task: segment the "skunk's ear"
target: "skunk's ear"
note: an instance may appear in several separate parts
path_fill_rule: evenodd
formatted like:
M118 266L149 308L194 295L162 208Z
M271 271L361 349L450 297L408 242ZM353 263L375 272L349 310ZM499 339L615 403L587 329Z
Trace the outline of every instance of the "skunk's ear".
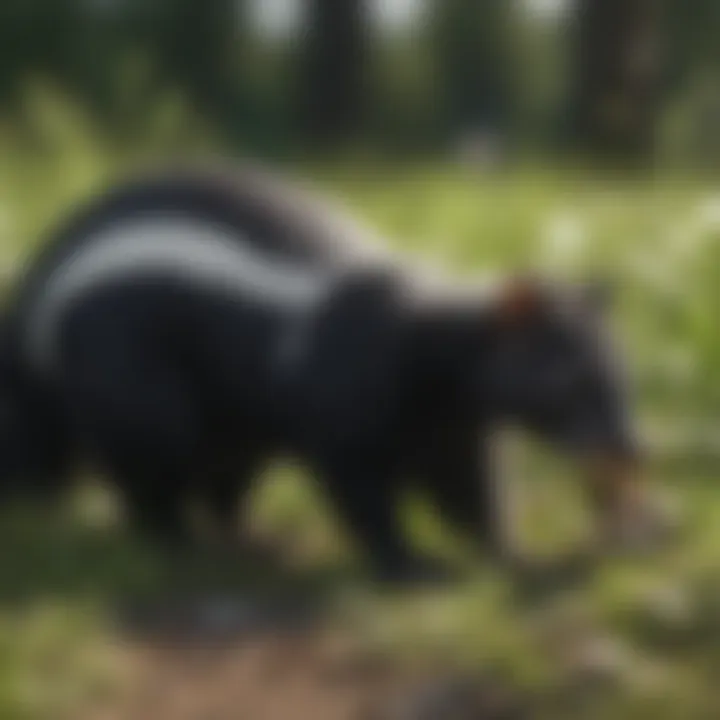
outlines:
M616 287L609 279L600 279L591 281L585 284L582 289L582 301L591 309L598 312L603 312L609 308L614 302L616 294Z
M537 279L525 276L518 276L506 280L500 288L497 310L498 316L501 320L510 323L522 323L531 321L539 316L545 304L546 294L544 287Z

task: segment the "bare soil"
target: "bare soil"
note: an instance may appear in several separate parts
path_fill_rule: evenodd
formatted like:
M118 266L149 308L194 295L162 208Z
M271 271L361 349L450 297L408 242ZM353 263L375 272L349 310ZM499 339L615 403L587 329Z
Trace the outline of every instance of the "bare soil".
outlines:
M200 613L178 608L161 613L164 622L158 622L158 612L135 613L124 628L124 639L117 644L117 657L123 669L119 685L87 702L87 708L71 720L512 720L526 717L507 692L479 678L459 677L439 669L403 666L387 657L361 649L346 636L293 618L293 622L260 622L258 618L250 619L247 608L227 602L223 609L217 602Z

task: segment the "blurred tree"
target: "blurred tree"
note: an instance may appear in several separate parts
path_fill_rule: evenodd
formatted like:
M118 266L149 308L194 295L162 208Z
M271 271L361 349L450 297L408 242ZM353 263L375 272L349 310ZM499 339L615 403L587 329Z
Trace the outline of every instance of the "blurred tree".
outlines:
M79 99L90 110L100 113L106 109L110 84L108 76L116 61L114 50L116 46L110 27L104 25L94 3L89 0L8 0L0 4L0 111L6 116L14 116L20 119L19 128L30 130L23 112L23 98L28 78L47 80Z
M579 148L599 158L615 161L640 161L648 159L652 154L660 105L661 0L577 0L574 75L571 115L573 136Z
M385 157L410 156L434 151L442 139L441 94L435 77L432 47L418 34L397 35L385 36L379 35L373 55L373 69L369 125L371 136Z
M75 32L79 3L74 0L59 0L55 2L48 0L6 0L0 4L0 83L5 101L18 101L17 93L29 74L39 74L51 68L59 75L67 70L67 57L68 39L77 37Z
M508 122L508 110L510 75L508 61L508 25L510 4L505 0L435 0L430 21L431 40L436 52L437 81L440 88L447 130L455 132L471 128L500 129Z
M672 33L668 40L668 62L672 84L676 85L683 82L691 72L711 66L717 68L720 64L720 46L717 41L720 24L720 4L715 0L667 0L668 24L672 29Z
M143 115L160 87L177 89L187 98L199 114L215 121L227 130L232 129L238 102L238 49L241 45L245 0L214 0L207 2L191 0L21 0L3 0L0 4L0 99L5 101L5 110L17 110L18 94L29 74L49 80L71 94L98 118L105 128L114 132L126 128ZM144 70L128 79L127 65Z
M206 2L195 0L162 0L156 3L159 10L154 16L155 24L154 31L149 39L149 49L164 81L179 87L202 114L215 118L225 119L232 115L237 97L237 60L243 20L243 3L239 0L214 0Z
M369 10L365 0L308 0L308 8L303 35L297 100L300 129L306 141L317 147L332 147L356 137L363 125L366 111L366 90L369 32Z

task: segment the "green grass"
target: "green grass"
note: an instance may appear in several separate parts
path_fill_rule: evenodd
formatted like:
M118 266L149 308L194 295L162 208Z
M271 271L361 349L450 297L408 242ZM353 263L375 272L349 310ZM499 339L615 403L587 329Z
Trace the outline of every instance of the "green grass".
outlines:
M720 472L720 461L694 447L693 440L716 441L720 420L720 189L704 181L615 182L533 169L490 178L438 167L314 173L316 181L385 233L404 252L443 264L457 274L537 265L562 276L610 275L619 285L617 318L638 378L642 425L661 439L655 477L681 501L687 516L687 532L678 545L650 559L608 561L584 584L564 588L523 588L501 574L479 567L475 579L452 592L396 598L358 591L340 603L365 641L410 657L425 654L463 665L491 665L537 696L538 716L551 718L708 718L720 716L715 680L720 667L720 489L713 484ZM0 522L0 717L4 719L72 717L72 705L113 677L105 664L110 613L120 598L247 587L328 593L343 587L348 578L363 588L362 575L320 499L294 472L277 473L260 494L254 514L257 523L285 539L308 571L288 581L226 563L210 567L202 557L179 573L113 525L94 520L86 497L72 513L49 518L34 511L8 510ZM0 165L0 249L12 268L67 206L118 173L118 161L80 133L69 129L53 154L32 157L5 146ZM524 500L523 543L549 552L571 544L584 529L582 508L575 485L564 470L532 454L519 471ZM464 557L463 551L420 502L409 507L408 524L419 543ZM596 657L586 662L576 656L587 646Z

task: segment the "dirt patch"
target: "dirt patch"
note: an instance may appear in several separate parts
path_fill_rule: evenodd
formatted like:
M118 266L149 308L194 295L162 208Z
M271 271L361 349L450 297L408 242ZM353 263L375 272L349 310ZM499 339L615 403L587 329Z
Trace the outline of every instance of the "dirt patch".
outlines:
M429 667L401 667L388 657L362 648L341 634L308 621L308 615L291 615L293 622L284 623L267 611L254 617L249 606L213 603L201 613L179 608L164 615L165 623L152 624L148 613L142 633L136 612L134 629L117 648L124 671L115 689L91 700L72 720L512 720L526 717L514 698L497 684L478 677L460 677Z
M103 701L97 701L77 716L77 720L507 720L526 717L503 692L473 680L415 675L382 661L345 654L342 649L309 637L263 637L237 648L125 647L124 653L130 672L123 691Z

